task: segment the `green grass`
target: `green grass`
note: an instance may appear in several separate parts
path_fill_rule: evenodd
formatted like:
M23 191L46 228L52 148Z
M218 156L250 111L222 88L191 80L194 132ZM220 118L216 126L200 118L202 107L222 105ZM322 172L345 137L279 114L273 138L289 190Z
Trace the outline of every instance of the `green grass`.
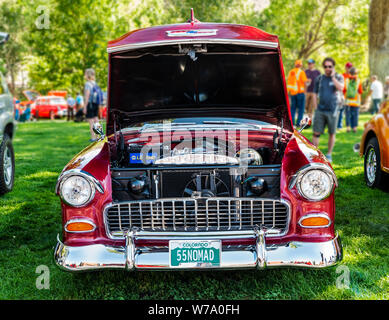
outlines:
M0 198L0 299L389 299L389 213L389 194L382 191L369 189L364 185L362 159L352 151L353 144L359 142L364 122L369 119L370 115L361 115L358 134L342 132L338 134L333 156L334 168L339 180L339 187L336 192L336 205L337 209L335 227L341 236L344 250L344 259L341 265L350 268L350 289L339 289L335 286L338 275L336 267L320 270L292 269L278 269L258 271L188 272L140 272L110 271L76 274L61 271L53 264L53 249L56 242L56 235L61 232L61 219L60 202L54 191L56 180L63 167L74 155L88 144L89 135L88 124L44 121L19 125L14 141L16 156L16 177L14 191ZM36 268L41 265L48 265L50 272L50 290L37 290L36 285ZM327 135L323 135L320 146L326 153ZM303 133L310 139L313 131L307 128Z

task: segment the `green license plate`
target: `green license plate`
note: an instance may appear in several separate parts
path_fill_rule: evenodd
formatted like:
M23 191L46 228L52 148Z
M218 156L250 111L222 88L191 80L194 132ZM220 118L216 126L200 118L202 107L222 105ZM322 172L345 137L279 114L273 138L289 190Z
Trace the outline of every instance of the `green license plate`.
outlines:
M220 266L221 258L221 240L170 240L169 243L169 259L170 267L182 268L205 267L216 267Z

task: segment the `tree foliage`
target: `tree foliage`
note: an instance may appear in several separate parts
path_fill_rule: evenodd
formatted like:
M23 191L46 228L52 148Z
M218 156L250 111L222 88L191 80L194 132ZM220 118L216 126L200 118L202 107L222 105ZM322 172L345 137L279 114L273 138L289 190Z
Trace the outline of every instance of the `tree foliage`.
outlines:
M13 92L15 88L15 79L17 71L20 69L25 53L25 44L22 38L22 33L25 26L25 21L20 18L22 11L21 7L14 1L10 0L6 2L0 2L0 31L8 33L10 36L10 40L4 45L0 46L0 64L3 72L8 72L11 78L10 87L11 91Z
M11 31L11 40L7 45L7 52L1 51L8 72L14 75L22 66L29 71L29 86L44 92L53 89L65 89L73 93L82 89L84 69L91 67L95 68L100 86L104 88L107 82L107 56L106 49L107 41L114 39L131 30L157 25L184 22L189 18L190 8L194 8L196 18L203 22L222 22L252 25L279 36L285 67L288 71L296 58L306 59L310 56L319 61L328 55L333 56L338 63L342 64L350 60L358 67L363 75L368 75L368 6L370 0L272 0L265 10L258 10L258 5L269 2L262 0L104 0L97 1L89 0L32 0L28 2L21 0L0 0L0 28ZM37 21L42 18L43 13L47 13L49 18L48 28L37 28ZM44 12L38 10L43 5Z
M370 0L272 0L270 6L261 13L257 25L270 32L278 35L284 55L284 61L287 67L291 68L295 59L305 60L312 57L320 61L326 56L333 56L338 63L343 64L351 60L363 74L367 74L368 5Z

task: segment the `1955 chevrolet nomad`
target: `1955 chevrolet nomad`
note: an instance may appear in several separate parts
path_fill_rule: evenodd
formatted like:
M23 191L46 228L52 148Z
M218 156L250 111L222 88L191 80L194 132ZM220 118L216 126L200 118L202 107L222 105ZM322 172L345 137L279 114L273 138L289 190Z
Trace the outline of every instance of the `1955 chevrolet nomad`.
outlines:
M297 131L292 126L278 38L253 27L229 24L199 23L192 15L188 23L154 27L133 31L109 43L108 111L106 138L100 129L101 139L81 152L65 167L58 180L56 191L61 198L63 219L63 241L59 239L54 253L56 264L68 271L77 271L113 268L136 270L228 269L278 267L328 267L342 260L341 241L334 231L334 190L338 183L331 166L321 152Z

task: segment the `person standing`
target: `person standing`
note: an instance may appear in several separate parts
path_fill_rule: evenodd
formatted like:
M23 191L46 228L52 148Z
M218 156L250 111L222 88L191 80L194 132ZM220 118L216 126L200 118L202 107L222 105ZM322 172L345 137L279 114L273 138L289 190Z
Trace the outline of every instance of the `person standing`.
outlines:
M89 123L91 137L90 142L97 141L97 137L93 130L93 124L98 122L98 117L99 105L93 102L93 97L94 89L96 85L95 78L95 73L94 69L90 68L85 70L85 78L86 82L84 88L84 107L83 111L87 120Z
M371 96L372 100L372 114L377 113L379 109L379 106L382 101L383 97L383 86L376 75L373 75L371 78L372 83L371 84L370 90L368 96Z
M343 112L347 115L348 110L349 112L349 107L346 105L342 103L341 107L340 105L338 124L337 125L338 130L343 128ZM349 76L349 71L353 66L351 62L347 62L345 66L345 73L343 73L344 82ZM349 127L350 125L348 122L349 119L348 119L346 115L346 127ZM345 102L345 98L344 96L344 100Z
M345 105L347 106L346 113L346 122L350 123L347 128L347 132L351 132L350 131L349 125L355 134L356 133L358 125L359 111L361 103L361 94L363 93L362 84L360 80L357 76L357 72L355 67L350 68L348 77L345 80L344 92L345 98Z
M385 100L389 100L389 76L386 76L384 90L384 98Z
M313 59L309 59L308 61L307 59L308 65L308 69L305 70L306 75L310 82L306 90L306 110L309 117L311 120L315 110L314 107L314 87L315 79L321 74L320 71L315 68L315 62Z
M79 93L77 93L76 100L76 105L75 122L82 122L84 119L84 111L83 113L84 105L83 96Z
M328 161L332 162L332 153L335 143L335 139L338 116L339 97L344 88L344 77L335 72L335 61L331 58L327 56L322 63L325 73L316 78L315 82L314 91L316 94L314 98L316 109L313 120L313 137L312 142L317 148L319 144L320 135L324 133L325 127L328 126L329 139L328 140L328 151L326 156Z
M74 108L76 103L75 99L71 96L69 96L67 100L68 107L67 110L67 121L73 120L74 118Z
M289 73L287 81L287 90L291 97L291 106L292 120L294 125L299 125L299 124L303 117L305 109L305 93L304 95L306 85L308 85L310 80L308 80L304 70L301 69L302 65L302 60L295 60L295 67ZM295 122L295 118L296 110L298 113L297 122Z

